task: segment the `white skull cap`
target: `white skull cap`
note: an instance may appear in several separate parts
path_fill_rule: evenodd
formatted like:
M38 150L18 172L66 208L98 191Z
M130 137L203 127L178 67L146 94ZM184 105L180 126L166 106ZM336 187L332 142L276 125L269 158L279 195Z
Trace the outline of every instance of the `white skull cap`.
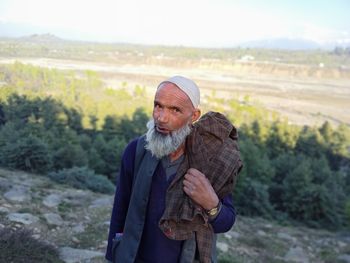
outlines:
M198 87L195 82L189 79L182 76L174 76L162 82L158 85L157 90L158 90L162 84L169 82L174 84L179 88L188 96L192 103L195 109L196 107L197 109L200 103L200 92Z

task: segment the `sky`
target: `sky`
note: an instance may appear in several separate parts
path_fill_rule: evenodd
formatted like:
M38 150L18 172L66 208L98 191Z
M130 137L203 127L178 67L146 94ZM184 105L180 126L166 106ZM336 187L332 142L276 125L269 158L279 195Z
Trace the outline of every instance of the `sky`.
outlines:
M0 36L18 37L24 35L50 33L62 38L103 42L117 42L147 44L191 46L200 47L229 47L244 42L275 38L286 38L310 40L322 44L333 42L350 45L350 1L346 0L254 0L171 0L40 0L0 0Z

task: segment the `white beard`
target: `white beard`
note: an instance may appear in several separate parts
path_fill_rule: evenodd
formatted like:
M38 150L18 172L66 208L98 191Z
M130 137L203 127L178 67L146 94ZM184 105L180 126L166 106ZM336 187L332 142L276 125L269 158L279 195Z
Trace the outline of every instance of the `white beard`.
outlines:
M165 156L167 156L171 153L177 150L191 132L191 128L189 124L184 125L183 127L166 135L160 133L156 130L154 121L152 118L147 124L148 130L146 136L146 144L145 148L151 152L153 156L159 159Z

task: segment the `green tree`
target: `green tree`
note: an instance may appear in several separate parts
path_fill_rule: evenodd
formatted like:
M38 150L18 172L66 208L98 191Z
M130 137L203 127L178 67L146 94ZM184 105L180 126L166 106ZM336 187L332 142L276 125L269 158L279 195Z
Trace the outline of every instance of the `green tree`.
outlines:
M88 159L89 168L95 171L95 173L100 174L105 174L106 170L106 164L105 162L97 150L93 147L91 147L88 154L89 161Z
M3 108L3 104L1 103L1 99L0 101L0 127L4 125L6 121L5 116L5 114Z
M292 218L302 220L304 219L307 208L303 203L304 202L305 194L311 186L312 175L311 164L308 158L300 154L297 159L299 160L298 164L294 168L287 172L286 176L283 182L284 191L282 195L282 200L286 209L286 211Z
M63 143L57 150L53 152L53 156L54 170L58 170L66 168L79 167L87 166L88 162L88 157L87 159L86 153L83 149L79 144L71 144Z
M297 139L298 133L298 129L289 125L288 124L287 122L275 121L274 123L273 121L271 128L268 138L266 142L266 146L268 150L269 154L270 157L274 158L280 155L281 154L291 152L295 147L295 146Z
M323 136L323 139L326 144L330 144L329 143L332 139L333 133L333 129L331 125L328 121L327 121L323 123L323 124L319 129L320 134Z
M247 175L247 176L260 182L265 184L269 184L271 180L274 176L275 171L266 153L257 146L249 139L246 139L240 142L240 149L244 165L245 166L242 173Z
M144 134L147 130L146 125L150 118L146 113L144 108L137 108L133 114L132 118L132 122L135 135L140 135Z
M102 133L104 137L107 141L112 139L117 136L121 133L120 130L118 118L115 116L111 116L107 115L105 118L104 123L102 129Z
M117 175L117 173L119 169L121 160L121 156L124 148L125 148L126 144L125 140L115 137L117 138L111 139L113 140L108 141L105 153L102 157L105 163L105 170L104 174L108 176L108 178L114 181Z
M44 173L50 170L52 163L51 155L46 144L38 138L30 135L29 136L21 139L14 143L9 143L4 146L1 150L1 154L2 164L8 167L27 171L34 172Z
M238 213L248 216L263 216L269 218L273 215L273 208L269 200L268 187L260 182L249 177L240 175L240 177L237 183L236 188L234 192L234 198Z
M323 137L322 136L318 130L313 129L309 127L304 127L297 141L296 146L295 148L297 152L305 154L306 156L319 158L320 156L324 154L325 150L323 145L324 145Z

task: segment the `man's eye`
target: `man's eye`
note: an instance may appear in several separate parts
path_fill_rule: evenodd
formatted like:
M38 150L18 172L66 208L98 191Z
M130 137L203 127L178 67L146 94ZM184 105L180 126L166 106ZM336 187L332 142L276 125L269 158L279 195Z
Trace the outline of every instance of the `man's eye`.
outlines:
M179 109L175 108L173 110L174 113L179 113L181 111Z

